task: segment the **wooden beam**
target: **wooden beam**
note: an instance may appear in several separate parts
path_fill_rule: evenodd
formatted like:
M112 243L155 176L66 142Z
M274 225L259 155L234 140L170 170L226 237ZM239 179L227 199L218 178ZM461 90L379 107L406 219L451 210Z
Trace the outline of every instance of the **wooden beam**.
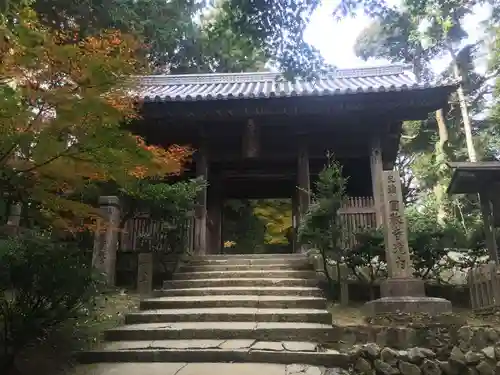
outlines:
M498 247L497 247L495 231L496 231L493 220L492 203L488 193L485 188L483 191L479 193L480 199L481 210L484 224L485 238L489 254L490 260L499 265Z
M370 162L371 171L372 189L374 199L376 214L376 223L377 227L381 227L384 222L384 218L383 214L384 210L383 203L383 197L382 184L383 172L382 151L379 138L374 138L371 149Z

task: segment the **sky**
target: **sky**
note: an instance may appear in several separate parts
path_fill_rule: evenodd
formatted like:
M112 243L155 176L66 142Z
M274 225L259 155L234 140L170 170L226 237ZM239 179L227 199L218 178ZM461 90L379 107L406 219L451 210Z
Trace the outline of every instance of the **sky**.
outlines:
M306 41L313 45L320 50L323 56L329 63L333 64L339 68L354 68L366 66L375 66L387 64L387 61L377 61L372 59L366 62L355 56L353 48L357 37L364 28L369 25L370 21L369 17L361 14L353 18L345 18L340 21L335 21L331 15L334 8L338 3L338 0L323 0L321 5L313 15L305 35ZM467 42L474 41L481 37L481 31L477 24L488 16L488 9L483 7L476 9L475 14L465 18L464 27L469 34ZM443 70L448 63L447 59L441 59L433 63L435 70ZM388 4L398 4L399 0L387 0Z

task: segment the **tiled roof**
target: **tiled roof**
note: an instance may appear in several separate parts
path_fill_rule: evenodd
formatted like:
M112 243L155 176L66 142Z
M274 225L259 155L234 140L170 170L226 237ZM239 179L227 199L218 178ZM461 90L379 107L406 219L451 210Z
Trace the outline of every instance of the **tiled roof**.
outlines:
M147 101L194 101L264 98L271 97L314 96L328 96L359 93L397 91L413 90L426 88L431 86L417 83L413 74L402 65L392 65L380 67L353 69L340 69L321 77L314 81L308 81L300 78L290 82L278 73L227 73L143 76L140 80L140 84L136 93L138 98Z

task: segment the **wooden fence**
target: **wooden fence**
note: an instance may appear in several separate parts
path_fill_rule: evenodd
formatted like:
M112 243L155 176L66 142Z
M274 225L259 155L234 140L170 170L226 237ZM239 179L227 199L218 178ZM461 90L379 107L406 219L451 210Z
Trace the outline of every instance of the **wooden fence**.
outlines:
M140 250L141 247L154 245L154 247L166 249L169 245L170 240L165 233L168 233L168 225L178 225L178 222L168 223L150 219L146 214L127 221L120 237L120 250ZM339 210L339 214L343 231L342 245L352 248L356 243L355 234L362 230L376 227L376 214L373 197L349 197L341 209ZM192 217L185 222L187 249L193 249L194 229L194 221Z
M180 240L184 241L188 250L193 249L194 227L194 223L193 216L183 220L164 221L153 220L145 213L144 215L136 217L127 221L120 235L120 250L124 251L131 250L135 250L140 251L142 247L148 247L152 250L168 249L172 245L171 240ZM177 228L182 225L181 232L185 234L182 238L169 238L169 234L173 233L170 229Z
M373 197L349 197L339 212L343 236L342 241L342 247L353 248L356 244L356 233L366 229L376 228L376 212Z
M479 312L486 312L500 307L500 266L495 264L495 262L489 262L489 263L477 266L470 270L468 274L468 282L470 294L471 306L474 311Z

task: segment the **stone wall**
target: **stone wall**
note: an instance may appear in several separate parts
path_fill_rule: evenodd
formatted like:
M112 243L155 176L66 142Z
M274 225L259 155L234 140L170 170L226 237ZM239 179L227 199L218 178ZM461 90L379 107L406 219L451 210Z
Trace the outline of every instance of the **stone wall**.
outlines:
M480 350L473 350L463 351L457 346L453 347L451 353L445 357L440 357L435 351L426 348L416 347L405 350L398 350L387 347L382 347L374 343L369 343L364 345L352 347L348 354L352 360L354 372L361 375L372 375L376 374L389 375L492 375L500 374L500 346L488 346Z
M345 351L356 345L369 343L371 342L381 347L390 347L399 350L411 347L424 347L433 350L439 358L447 358L455 347L464 352L473 351L478 351L491 346L500 345L500 328L472 326L462 326L442 324L434 324L420 325L416 324L408 327L365 325L353 326L334 326L335 333L333 337L338 337L338 342L331 345L335 349Z

